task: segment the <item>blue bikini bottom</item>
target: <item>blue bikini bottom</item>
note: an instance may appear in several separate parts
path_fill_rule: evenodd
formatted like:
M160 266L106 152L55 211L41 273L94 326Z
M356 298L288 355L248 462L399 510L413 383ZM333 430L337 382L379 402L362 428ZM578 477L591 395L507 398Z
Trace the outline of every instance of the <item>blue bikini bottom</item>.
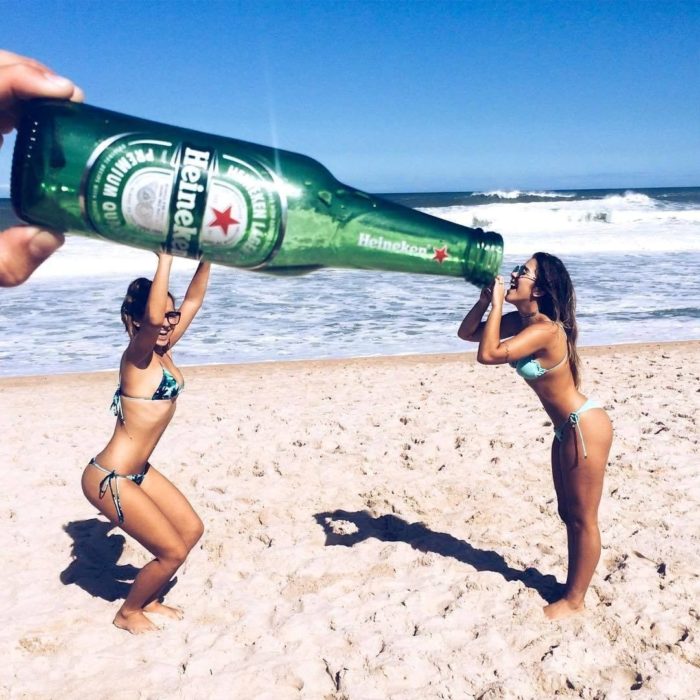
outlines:
M587 458L587 454L583 437L579 422L581 414L582 414L589 410L602 407L594 400L588 399L579 409L571 413L567 419L560 425L554 429L555 438L559 441L563 441L564 436L564 432L568 426L570 426L578 431L580 437L584 455L584 458Z

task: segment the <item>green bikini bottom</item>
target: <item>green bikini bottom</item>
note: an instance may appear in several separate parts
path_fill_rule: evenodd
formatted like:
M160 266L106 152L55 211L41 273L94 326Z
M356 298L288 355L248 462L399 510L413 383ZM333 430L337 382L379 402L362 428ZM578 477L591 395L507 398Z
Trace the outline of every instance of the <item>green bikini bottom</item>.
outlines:
M120 500L118 485L118 479L127 479L140 486L144 479L150 467L150 463L146 463L143 472L135 474L123 475L102 466L93 458L88 462L92 466L107 474L101 481L99 485L99 496L101 500L109 487L110 491L118 517L119 523L124 523L124 516Z

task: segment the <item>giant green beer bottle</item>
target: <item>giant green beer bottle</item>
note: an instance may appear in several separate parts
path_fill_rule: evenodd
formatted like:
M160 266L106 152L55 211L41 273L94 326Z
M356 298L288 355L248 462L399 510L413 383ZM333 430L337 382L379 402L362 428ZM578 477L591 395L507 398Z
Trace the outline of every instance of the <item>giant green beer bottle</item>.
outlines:
M30 223L152 250L164 249L182 257L201 258L225 265L279 273L301 272L324 266L373 269L460 276L477 285L488 284L498 272L502 256L503 239L496 233L460 226L343 185L320 163L304 155L148 121L83 104L45 99L26 102L20 118L12 166L11 197L17 216Z

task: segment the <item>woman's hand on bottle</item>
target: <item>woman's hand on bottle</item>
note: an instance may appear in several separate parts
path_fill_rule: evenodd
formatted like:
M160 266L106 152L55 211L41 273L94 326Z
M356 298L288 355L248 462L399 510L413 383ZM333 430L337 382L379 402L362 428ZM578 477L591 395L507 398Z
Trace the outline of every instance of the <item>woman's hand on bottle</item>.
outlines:
M503 277L499 275L494 280L492 286L491 303L493 308L502 308L505 297L505 286Z
M487 305L491 303L493 288L495 280L488 285L482 288L480 294L479 301Z
M2 143L2 135L10 133L15 127L19 114L19 108L22 100L41 97L58 98L82 101L83 93L72 81L59 76L38 61L0 49L0 147ZM62 234L43 229L35 226L15 226L0 233L0 286L15 286L24 282L42 262L63 244L64 238Z

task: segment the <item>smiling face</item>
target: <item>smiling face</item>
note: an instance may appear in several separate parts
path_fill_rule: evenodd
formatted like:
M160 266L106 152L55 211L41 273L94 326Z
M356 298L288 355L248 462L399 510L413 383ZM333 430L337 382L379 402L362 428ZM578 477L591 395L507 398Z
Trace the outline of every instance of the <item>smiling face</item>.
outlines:
M517 266L511 273L510 277L511 281L510 286L506 294L506 300L510 303L515 303L521 301L531 301L532 294L535 284L537 268L537 262L534 258L530 258L527 262L522 265Z
M150 281L146 280L149 284L145 286L145 292L142 289L138 299L131 298L122 307L122 319L131 339L138 333L141 327L141 322L147 301L150 288ZM180 312L175 310L174 297L168 292L163 324L162 324L155 342L154 349L161 354L168 350L171 341L174 328L179 322L181 316ZM140 316L134 317L131 311L131 307L136 306L141 310Z
M180 312L176 311L172 297L168 294L168 300L165 312L164 322L159 332L155 347L166 351L169 346L174 328L179 322L181 316Z

